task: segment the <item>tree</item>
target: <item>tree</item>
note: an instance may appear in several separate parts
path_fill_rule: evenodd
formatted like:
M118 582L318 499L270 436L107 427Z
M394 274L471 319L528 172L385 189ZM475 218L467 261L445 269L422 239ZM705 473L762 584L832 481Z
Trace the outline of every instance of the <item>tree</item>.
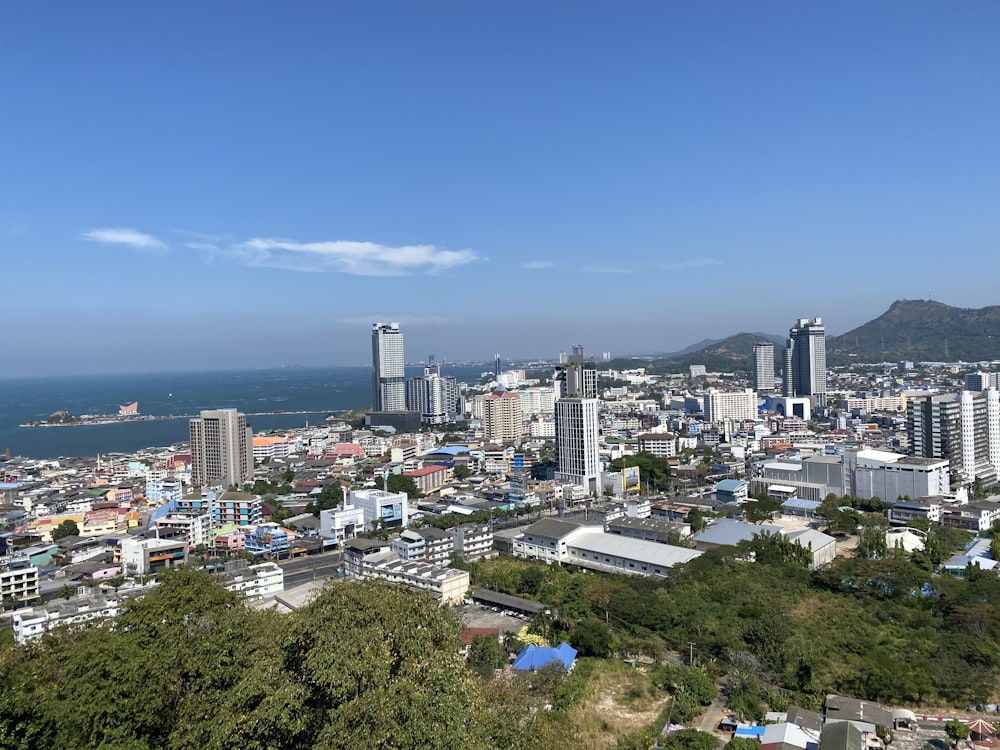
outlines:
M693 729L682 729L667 735L661 745L664 750L718 750L718 741L713 734Z
M869 522L864 525L859 536L858 553L861 557L868 559L884 559L888 554L888 546L886 540L886 526L881 522Z
M79 534L79 528L75 521L71 519L67 519L52 531L51 536L52 541L56 542L68 536Z
M344 494L342 486L338 481L328 483L323 486L319 494L309 505L308 512L319 518L321 511L333 509L337 507L343 502Z
M496 636L488 636L474 635L469 648L467 663L470 668L482 676L493 676L494 670L502 668L507 662L508 655Z
M471 475L471 471L467 465L463 464L456 464L453 469L453 475L456 480L463 481Z
M692 508L688 513L685 520L690 526L692 533L696 533L702 530L707 526L704 513L700 510L696 508Z
M295 515L293 511L282 504L278 502L276 509L271 518L272 521L280 524Z
M554 748L554 741L538 742L545 720L508 681L484 681L465 667L459 651L462 623L429 596L369 583L330 585L305 607L287 616L255 610L204 572L180 568L164 573L159 586L140 600L129 601L114 622L56 630L33 647L0 649L0 748L67 747L94 748L242 747L253 750L306 748L393 747L503 747L518 750ZM149 673L150 663L156 664L155 680Z
M401 474L390 474L386 482L386 488L388 492L396 493L401 492L406 493L409 499L414 499L423 497L413 477L408 476Z
M970 731L968 726L962 722L957 720L948 720L945 725L945 730L947 735L952 741L953 745L957 745L959 741L968 739L970 735Z
M666 459L657 456L647 451L616 459L609 464L609 471L619 471L628 467L638 466L640 470L640 481L647 490L655 493L668 491L670 487L670 466Z
M612 637L608 625L595 618L591 617L578 622L572 630L570 636L570 642L579 652L583 656L591 656L599 658L604 658L609 654Z
M725 744L724 750L760 750L761 744L758 740L745 737L735 737Z

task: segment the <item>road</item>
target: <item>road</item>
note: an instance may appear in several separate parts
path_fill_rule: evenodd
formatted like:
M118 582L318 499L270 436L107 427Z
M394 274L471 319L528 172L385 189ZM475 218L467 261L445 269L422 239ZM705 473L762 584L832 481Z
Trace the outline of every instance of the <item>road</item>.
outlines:
M278 562L284 571L284 584L287 589L311 580L320 580L333 577L340 572L341 556L340 552L327 552Z

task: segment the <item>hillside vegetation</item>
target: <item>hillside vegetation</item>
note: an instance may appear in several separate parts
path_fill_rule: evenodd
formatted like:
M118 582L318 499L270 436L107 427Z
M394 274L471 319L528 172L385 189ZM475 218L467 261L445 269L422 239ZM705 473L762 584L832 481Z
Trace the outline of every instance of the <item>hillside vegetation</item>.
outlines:
M692 642L697 662L726 677L732 706L746 718L762 718L765 705L778 709L792 701L806 707L820 708L825 694L836 693L901 705L987 703L996 694L1000 657L1000 578L971 568L966 579L935 575L924 560L913 562L891 556L884 560L837 559L832 565L813 573L779 544L760 539L742 551L730 547L711 551L673 571L668 581L548 568L503 558L471 566L475 582L511 593L532 596L556 607L559 619L535 625L552 640L566 637L579 649L606 642L608 652L661 657L670 650L686 654ZM757 563L742 561L749 548L755 551Z

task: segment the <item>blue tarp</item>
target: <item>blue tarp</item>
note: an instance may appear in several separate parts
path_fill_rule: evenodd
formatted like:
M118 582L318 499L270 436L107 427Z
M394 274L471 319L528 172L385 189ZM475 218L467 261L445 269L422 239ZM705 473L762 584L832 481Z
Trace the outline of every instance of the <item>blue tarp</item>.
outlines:
M557 661L568 672L572 667L578 652L565 642L561 642L556 648L530 645L521 651L514 660L513 667L518 670L525 671L537 670Z

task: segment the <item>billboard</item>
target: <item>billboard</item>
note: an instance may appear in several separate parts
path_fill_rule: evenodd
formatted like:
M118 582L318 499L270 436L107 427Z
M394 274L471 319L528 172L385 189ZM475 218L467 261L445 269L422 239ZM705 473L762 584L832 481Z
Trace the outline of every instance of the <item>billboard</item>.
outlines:
M625 467L622 471L622 489L623 493L634 492L640 492L640 470L638 466L633 467Z

